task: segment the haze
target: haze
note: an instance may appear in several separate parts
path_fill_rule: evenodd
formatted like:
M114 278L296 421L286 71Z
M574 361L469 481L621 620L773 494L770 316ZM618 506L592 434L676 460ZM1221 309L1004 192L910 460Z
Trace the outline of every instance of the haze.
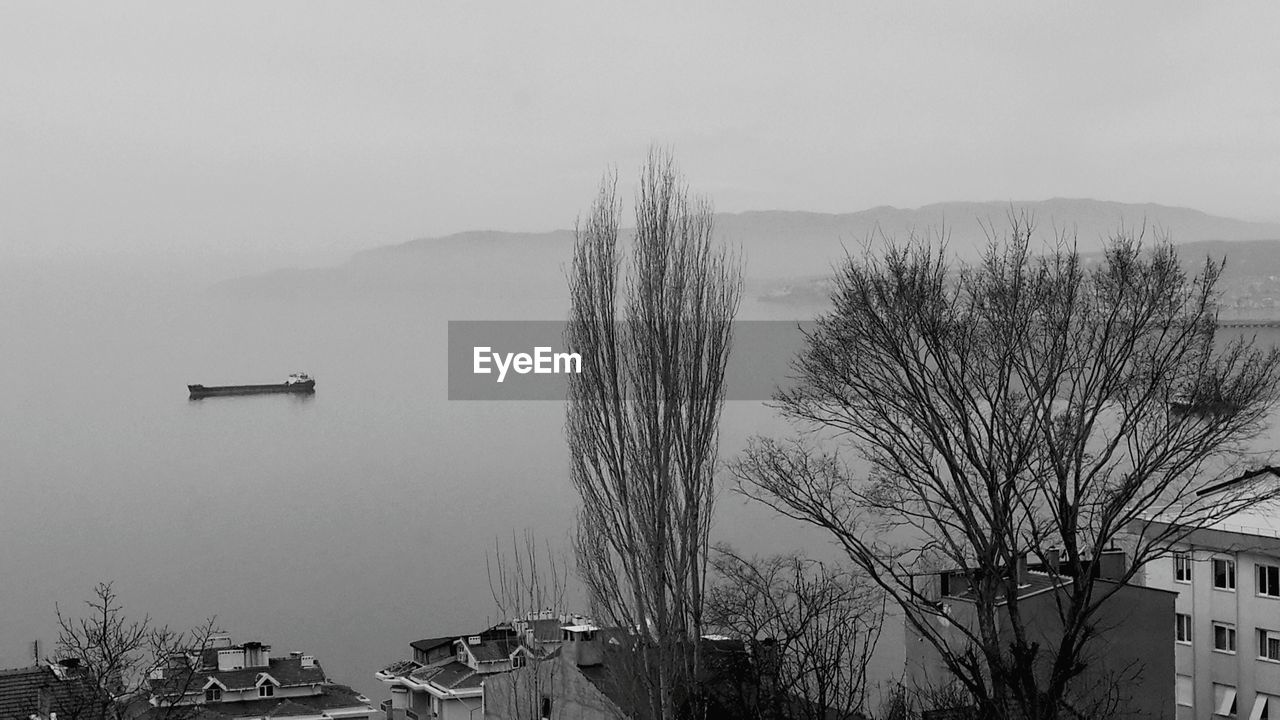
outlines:
M1072 196L1184 206L1247 220L1280 220L1280 47L1274 41L1280 6L1265 2L1212 5L1158 2L1056 6L990 2L978 13L962 3L814 3L800 10L775 3L389 3L284 2L227 4L7 2L0 16L0 262L11 266L50 260L201 269L211 280L280 265L330 265L358 249L472 229L546 230L573 226L611 163L629 180L651 141L672 146L690 181L724 212L781 208L841 213L881 205L912 207L947 200L1027 200Z

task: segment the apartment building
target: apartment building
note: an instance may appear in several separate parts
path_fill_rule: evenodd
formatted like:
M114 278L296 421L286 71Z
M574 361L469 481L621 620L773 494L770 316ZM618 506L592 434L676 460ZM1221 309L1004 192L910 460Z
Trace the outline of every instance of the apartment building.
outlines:
M1175 655L1177 720L1232 718L1252 720L1280 720L1280 508L1266 507L1235 515L1211 527L1192 531L1172 556L1146 564L1142 580L1147 586L1177 592L1173 636Z

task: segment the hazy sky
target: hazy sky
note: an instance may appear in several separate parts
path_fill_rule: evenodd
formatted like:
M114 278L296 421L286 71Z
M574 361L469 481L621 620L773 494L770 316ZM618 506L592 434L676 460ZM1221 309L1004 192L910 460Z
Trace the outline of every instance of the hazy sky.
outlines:
M949 200L1027 200L1064 196L1184 205L1247 219L1280 219L1280 3L939 3L619 2L278 2L208 3L40 2L0 4L0 258L94 257L110 253L198 256L226 253L310 262L358 248L468 229L542 230L570 226L591 200L604 168L615 163L626 182L652 141L671 145L694 187L711 195L719 210L790 209L844 212L885 204L908 207Z

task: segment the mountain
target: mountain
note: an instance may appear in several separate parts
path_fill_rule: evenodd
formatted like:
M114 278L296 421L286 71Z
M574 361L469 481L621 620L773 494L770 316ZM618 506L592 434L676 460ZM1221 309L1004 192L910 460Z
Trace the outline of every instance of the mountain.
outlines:
M716 234L745 256L748 293L764 301L784 301L796 286L809 296L817 279L828 276L848 252L857 253L864 242L878 244L887 238L903 239L912 234L946 237L948 249L961 261L974 261L985 246L991 233L1001 237L1007 230L1011 213L1032 217L1040 239L1048 248L1060 234L1077 243L1082 252L1096 252L1117 229L1145 230L1148 238L1164 235L1196 254L1244 251L1237 241L1280 241L1280 224L1256 223L1214 216L1186 208L1077 199L1055 199L1033 202L950 202L909 209L881 207L843 215L780 210L716 214ZM216 293L234 296L358 296L373 293L425 293L463 306L467 297L520 298L535 306L563 303L566 271L572 251L572 230L535 233L476 231L416 240L357 253L345 264L326 269L281 271L229 281L216 286ZM1262 266L1280 269L1280 242L1248 245L1249 275Z

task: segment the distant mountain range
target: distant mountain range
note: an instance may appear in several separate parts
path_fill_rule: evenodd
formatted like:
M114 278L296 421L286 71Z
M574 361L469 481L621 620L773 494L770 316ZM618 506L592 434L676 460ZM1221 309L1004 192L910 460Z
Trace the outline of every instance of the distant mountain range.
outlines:
M743 253L749 290L764 300L785 300L790 292L810 287L831 273L848 252L857 253L866 241L876 245L885 238L904 239L912 234L945 237L949 250L961 261L977 259L992 233L999 237L1007 232L1011 214L1026 214L1035 220L1036 234L1048 248L1060 234L1067 236L1085 253L1099 251L1107 238L1122 228L1145 232L1148 239L1165 234L1191 257L1228 255L1228 278L1280 276L1280 224L1249 222L1214 216L1187 208L1078 199L1055 199L1033 202L950 202L909 209L882 207L842 215L781 210L717 214L716 235ZM414 292L419 289L553 300L564 296L565 270L571 256L573 231L565 230L541 233L476 231L416 240L357 253L347 263L331 268L274 272L220 283L215 292L239 296L301 295L305 296L377 292Z

